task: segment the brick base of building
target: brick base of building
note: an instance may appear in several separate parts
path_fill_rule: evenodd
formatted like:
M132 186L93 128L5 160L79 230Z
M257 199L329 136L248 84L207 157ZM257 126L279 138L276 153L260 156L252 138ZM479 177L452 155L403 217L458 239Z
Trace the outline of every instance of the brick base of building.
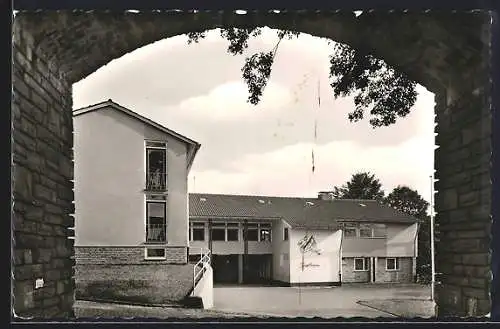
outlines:
M375 273L375 283L412 283L416 281L416 279L413 273L413 259L410 257L404 257L398 258L399 268L397 271L386 271L386 257L377 257ZM372 282L372 275L371 271L373 270L370 263L367 271L354 271L354 257L348 257L342 259L342 283L367 283Z
M166 246L166 257L162 260L145 260L145 246L137 246L125 247L121 246L117 247L113 246L75 246L75 256L76 264L105 264L109 265L126 264L130 265L133 264L159 264L187 264L188 260L188 247L178 246Z
M138 247L75 247L76 264L75 269L76 299L115 301L155 305L162 304L177 304L185 299L193 289L193 265L187 263L187 247L166 247L166 260L145 260L145 246Z

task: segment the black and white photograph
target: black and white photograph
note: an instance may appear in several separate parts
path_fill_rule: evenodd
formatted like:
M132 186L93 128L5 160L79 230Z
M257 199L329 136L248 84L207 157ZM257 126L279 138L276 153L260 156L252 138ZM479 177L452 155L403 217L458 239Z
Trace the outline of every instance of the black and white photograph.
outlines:
M12 17L12 162L11 166L12 240L11 255L12 321L64 320L69 321L150 319L200 322L226 320L319 319L332 322L350 319L396 321L415 319L478 318L490 322L492 302L492 144L491 80L491 27L494 15L488 10L318 10L41 10L16 10Z

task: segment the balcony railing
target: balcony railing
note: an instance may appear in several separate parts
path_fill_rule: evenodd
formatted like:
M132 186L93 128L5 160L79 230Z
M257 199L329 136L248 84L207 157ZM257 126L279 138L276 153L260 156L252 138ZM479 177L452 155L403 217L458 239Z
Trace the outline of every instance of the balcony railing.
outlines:
M160 173L157 172L153 173L147 173L146 178L146 190L151 191L165 191L166 189L167 183L166 185L167 180L166 173Z
M146 228L146 242L149 243L153 243L166 242L166 225L162 224L148 224Z

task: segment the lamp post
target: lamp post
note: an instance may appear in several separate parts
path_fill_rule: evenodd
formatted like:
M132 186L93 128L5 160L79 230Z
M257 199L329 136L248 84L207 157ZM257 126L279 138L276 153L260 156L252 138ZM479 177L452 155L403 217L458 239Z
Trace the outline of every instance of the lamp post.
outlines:
M430 209L430 227L431 261L431 301L434 302L435 300L435 260L434 239L434 211L433 206L434 208L433 201L433 184L434 180L432 175L430 176L431 186Z

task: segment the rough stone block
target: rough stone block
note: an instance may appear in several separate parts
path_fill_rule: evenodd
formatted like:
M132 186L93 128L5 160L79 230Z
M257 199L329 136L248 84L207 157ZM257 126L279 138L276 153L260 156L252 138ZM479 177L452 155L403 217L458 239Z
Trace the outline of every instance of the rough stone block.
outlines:
M484 173L473 177L472 180L472 185L474 189L480 189L483 187L490 187L492 183L491 182L491 174L489 173Z
M31 264L33 262L32 253L31 249L28 249L24 250L24 263L27 264Z
M42 277L43 275L43 266L40 264L33 264L29 265L25 265L17 266L15 268L14 276L16 280L24 281L27 280L33 280L37 277Z
M14 186L14 191L18 194L25 199L29 199L33 197L32 179L32 175L30 171L26 168L21 166L16 166L14 171L15 175Z
M21 281L20 279L16 281L14 287L14 292L15 296L14 303L14 307L17 312L22 312L29 309L33 308L34 306L33 289L34 291L33 283L30 281Z
M28 220L33 221L37 221L39 222L43 220L44 213L43 208L36 206L30 206L32 205L28 206L24 215L25 219Z
M49 263L52 257L52 250L50 249L42 248L38 248L33 250L33 257L36 263Z
M61 270L59 269L53 269L55 270L50 270L46 272L45 276L47 281L55 281L60 280L62 275L61 274Z
M15 265L20 265L24 264L24 260L23 258L24 254L23 250L14 250L13 254L14 264Z
M54 306L60 303L60 298L58 296L54 296L54 297L47 298L43 300L43 307L47 307Z
M487 289L481 288L464 287L462 288L463 294L464 296L485 300L489 299L489 293Z
M57 281L56 292L59 295L63 294L66 290L66 286L64 282L65 281Z
M488 288L488 285L489 281L485 278L480 278L470 277L468 280L468 285L473 288L478 288L483 289Z
M57 197L56 193L52 190L40 184L36 184L34 187L34 193L35 197L40 198L40 199L55 203L57 202Z
M468 254L464 253L462 256L462 263L465 265L478 265L480 266L489 265L490 261L490 257L489 252L487 253L474 253Z
M459 196L459 204L464 207L473 205L478 204L479 200L479 192L477 191L473 191L466 193Z
M482 204L473 206L469 208L469 212L470 220L477 221L483 221L488 223L482 223L483 227L487 227L485 226L491 224L491 204L489 203L485 203L483 202Z
M51 298L55 296L56 294L56 288L49 286L47 286L43 288L43 297L46 298Z
M443 211L445 210L456 209L458 205L458 198L457 191L454 189L447 189L442 191L442 192L438 191L437 196L440 200L442 200L439 205L440 207Z
M479 132L481 131L480 127L480 123L475 123L466 128L462 129L461 136L462 134L462 141L463 145L467 145L480 138L480 136Z

